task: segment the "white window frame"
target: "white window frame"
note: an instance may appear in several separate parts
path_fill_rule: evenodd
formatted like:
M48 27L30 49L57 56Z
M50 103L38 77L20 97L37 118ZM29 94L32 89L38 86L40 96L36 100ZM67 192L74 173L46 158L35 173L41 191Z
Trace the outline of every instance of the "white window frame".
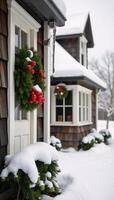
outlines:
M51 126L80 126L92 124L91 118L92 114L91 99L92 90L90 90L86 88L79 85L67 85L67 89L70 90L72 90L72 100L73 98L72 107L72 122L57 122L56 119L56 95L54 94L55 86L51 86L51 109L50 107L51 111ZM88 108L89 106L88 117L88 122L87 120L83 121L79 121L79 92L86 94L88 94L89 100L89 104ZM85 114L86 116L86 112L85 110Z
M72 124L73 121L73 117L72 117L72 121L65 121L65 108L72 108L72 112L73 112L73 91L71 90L67 89L72 92L72 104L71 105L67 105L65 104L65 98L63 98L63 105L56 105L56 102L55 102L55 110L56 110L57 107L61 108L60 107L63 108L63 115L62 116L63 116L63 121L56 121L57 123L60 123L61 122L61 123L71 123ZM55 101L56 101L56 98L55 98ZM55 118L56 118L56 115ZM56 112L56 111L55 111ZM73 113L72 113L73 114Z
M80 38L80 63L83 64L86 68L87 66L87 40L84 35L81 37ZM82 54L84 57L84 63L82 63ZM83 47L82 48L82 46L83 46Z
M81 125L89 123L91 123L91 114L92 110L91 105L91 95L92 91L88 89L81 86L78 86L77 91L77 97L79 102L79 95L80 93L81 95L81 104L80 106L78 102L78 106L77 104L78 108L78 112L79 112L79 108L81 108L81 121L78 117L78 124ZM88 107L87 104L87 96L85 95L88 95ZM85 110L85 119L84 116L83 111ZM88 121L87 118L87 109L88 111ZM84 100L83 98L84 96Z

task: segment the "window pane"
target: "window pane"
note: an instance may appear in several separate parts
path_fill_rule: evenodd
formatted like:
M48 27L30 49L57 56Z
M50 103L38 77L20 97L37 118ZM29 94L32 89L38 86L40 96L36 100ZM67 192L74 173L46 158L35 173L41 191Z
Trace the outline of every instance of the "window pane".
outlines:
M81 107L79 107L79 120L81 123Z
M83 106L85 106L85 93L83 93Z
M72 108L71 107L67 107L66 109L65 107L65 121L72 121Z
M88 121L89 120L88 117L88 106L86 109L86 120Z
M86 94L86 106L88 106L88 94Z
M84 56L85 55L81 54L81 64L84 65Z
M25 33L25 32L21 30L21 48L23 48L27 47L27 33Z
M17 52L17 49L18 51L20 44L19 46L20 42L20 31L19 27L15 26L15 52Z
M19 105L15 107L15 120L20 120L20 110Z
M60 99L56 98L56 105L63 105L63 99Z
M27 112L23 110L21 110L21 113L22 117L21 115L22 119L23 120L27 120Z
M65 99L65 105L72 105L72 91L68 91L68 95Z
M56 121L63 121L63 108L61 107L56 107Z
M81 92L79 92L79 104L81 107Z
M85 108L83 108L83 121L85 121Z

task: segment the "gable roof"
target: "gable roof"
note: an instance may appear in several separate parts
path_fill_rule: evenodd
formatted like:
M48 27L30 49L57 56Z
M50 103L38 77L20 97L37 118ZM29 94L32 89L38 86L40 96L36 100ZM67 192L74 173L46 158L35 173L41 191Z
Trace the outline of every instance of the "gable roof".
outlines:
M82 79L84 78L89 81L89 84L93 84L95 88L99 88L106 89L106 84L94 73L90 70L86 68L83 66L72 57L63 47L56 42L55 47L55 71L52 77L54 79L59 78L63 80L64 79L70 79L74 78L76 80L81 78Z
M64 27L57 28L57 39L61 38L65 38L69 36L83 35L83 33L86 37L88 41L88 44L87 44L89 48L92 48L94 46L93 35L91 25L90 16L88 12L86 13L81 13L75 14L69 17Z

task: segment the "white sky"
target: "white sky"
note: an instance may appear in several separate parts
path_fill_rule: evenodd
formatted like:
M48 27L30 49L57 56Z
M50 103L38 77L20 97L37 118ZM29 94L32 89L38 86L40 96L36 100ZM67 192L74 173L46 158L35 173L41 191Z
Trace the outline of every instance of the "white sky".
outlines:
M93 32L94 41L95 45L94 48L89 50L89 60L93 57L99 58L103 56L103 54L107 51L114 51L114 0L64 0L65 5L66 3L67 13L67 18L68 20L68 15L81 12L88 11L90 12L91 23Z

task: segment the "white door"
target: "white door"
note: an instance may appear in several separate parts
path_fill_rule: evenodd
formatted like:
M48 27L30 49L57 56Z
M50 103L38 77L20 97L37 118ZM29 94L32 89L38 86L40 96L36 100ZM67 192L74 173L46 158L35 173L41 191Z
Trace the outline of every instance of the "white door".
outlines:
M8 153L12 154L17 152L24 148L26 146L37 141L37 112L36 110L32 112L27 112L20 110L19 106L15 106L14 75L14 71L15 55L17 48L32 47L36 50L37 50L37 33L40 27L40 24L31 16L15 1L8 1L8 7L9 13L8 11L9 39L9 48L8 77L9 86L8 89L8 105L9 109L8 124L8 132L9 140Z
M30 112L27 112L20 109L20 107L15 105L15 120L14 137L14 153L15 153L23 148L29 144L30 144ZM24 26L24 30L16 24L15 27L15 54L17 49L22 48L29 46L29 40L30 42L29 35L29 29L25 27Z

